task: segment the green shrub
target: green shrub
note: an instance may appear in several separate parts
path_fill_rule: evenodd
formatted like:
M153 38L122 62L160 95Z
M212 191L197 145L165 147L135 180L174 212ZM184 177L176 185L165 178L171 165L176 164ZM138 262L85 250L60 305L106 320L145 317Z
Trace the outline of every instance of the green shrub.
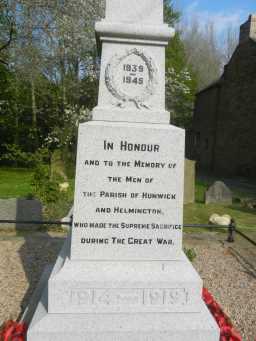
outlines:
M38 149L35 153L27 152L23 151L18 145L14 144L6 144L4 145L5 149L5 153L0 157L0 161L1 161L6 164L8 164L12 166L14 165L19 167L32 168L36 167L39 163L43 162L47 162L49 159L49 153L48 149L44 148L42 148Z
M25 197L26 200L33 200L35 197L33 193L28 193Z
M54 202L58 200L59 192L59 186L57 181L51 179L51 174L49 165L41 164L36 167L35 170L32 182L32 184L34 191L34 195L38 198L44 203L49 203Z
M197 255L194 249L192 248L189 249L185 248L184 247L184 252L189 260L192 262L194 261L194 260L197 256Z

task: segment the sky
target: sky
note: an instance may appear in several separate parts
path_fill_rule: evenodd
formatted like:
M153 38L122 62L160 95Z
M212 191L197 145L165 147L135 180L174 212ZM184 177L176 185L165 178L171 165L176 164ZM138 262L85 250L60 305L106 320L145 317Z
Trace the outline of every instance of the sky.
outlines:
M248 19L249 14L256 13L256 0L191 0L173 0L174 7L182 12L182 22L188 23L191 18L196 16L200 21L203 27L204 23L210 21L214 23L217 33L220 34L224 32L228 27L232 26L238 29L240 25Z

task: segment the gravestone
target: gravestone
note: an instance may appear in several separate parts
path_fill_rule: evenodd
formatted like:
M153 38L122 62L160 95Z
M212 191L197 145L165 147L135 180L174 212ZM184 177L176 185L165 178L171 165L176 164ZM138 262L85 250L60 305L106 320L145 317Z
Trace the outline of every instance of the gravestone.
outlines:
M230 189L222 182L220 181L215 181L213 185L209 187L205 194L205 203L207 204L214 203L218 203L228 205L232 205L232 193Z
M177 341L200 340L219 341L219 331L215 321L202 301L202 281L182 251L182 235L184 176L184 131L169 124L169 113L165 111L165 47L174 32L163 21L163 0L158 0L106 0L106 18L95 26L102 49L102 59L98 105L93 111L93 120L79 126L73 225L71 232L56 262L28 330L28 341L69 341L73 340L102 341L140 341L173 340Z
M185 169L184 188L184 204L194 203L195 201L195 188L196 168L196 161L187 159L185 159Z

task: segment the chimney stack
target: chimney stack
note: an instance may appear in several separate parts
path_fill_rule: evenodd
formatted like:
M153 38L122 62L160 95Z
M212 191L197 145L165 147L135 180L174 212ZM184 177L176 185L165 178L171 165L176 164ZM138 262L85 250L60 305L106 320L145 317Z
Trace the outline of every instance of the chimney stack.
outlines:
M239 43L241 44L249 40L250 39L252 39L256 41L256 14L252 15L250 15L248 19L245 23L240 26L240 36Z

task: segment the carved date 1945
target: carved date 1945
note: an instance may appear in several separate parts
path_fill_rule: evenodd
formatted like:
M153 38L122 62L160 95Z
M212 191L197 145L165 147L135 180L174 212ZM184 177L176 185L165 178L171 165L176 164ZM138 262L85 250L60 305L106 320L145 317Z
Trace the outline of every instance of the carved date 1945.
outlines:
M144 72L144 67L143 65L129 64L125 64L124 63L123 68L124 71L129 73L129 75L124 76L123 79L123 83L129 84L142 85L144 84L144 78L137 74L137 73L141 73L140 74Z

